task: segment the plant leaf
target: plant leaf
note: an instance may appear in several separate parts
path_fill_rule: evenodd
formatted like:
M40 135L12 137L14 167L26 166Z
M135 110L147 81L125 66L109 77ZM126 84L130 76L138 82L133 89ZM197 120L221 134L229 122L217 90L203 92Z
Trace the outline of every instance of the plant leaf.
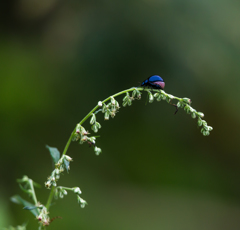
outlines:
M47 147L53 160L55 164L57 163L60 158L60 153L57 148L48 146L49 145L46 145L46 149Z
M32 210L28 209L31 213L35 216L39 215L39 212L37 208L36 210L36 206L29 202L23 199L18 195L16 195L10 198L10 200L14 203L19 204L25 206L29 207L27 208L32 208Z

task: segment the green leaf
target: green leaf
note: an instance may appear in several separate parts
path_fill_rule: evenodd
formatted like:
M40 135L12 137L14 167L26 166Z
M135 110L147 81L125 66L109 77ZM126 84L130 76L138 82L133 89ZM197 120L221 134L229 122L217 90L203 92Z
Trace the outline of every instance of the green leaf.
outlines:
M57 148L48 146L49 145L46 145L46 149L47 147L53 160L55 164L57 163L60 158L60 153Z
M18 195L16 195L10 198L10 200L14 203L22 205L26 207L27 206L28 208L32 208L32 210L28 209L31 213L35 216L39 215L38 209L36 209L36 206L29 202L23 199Z

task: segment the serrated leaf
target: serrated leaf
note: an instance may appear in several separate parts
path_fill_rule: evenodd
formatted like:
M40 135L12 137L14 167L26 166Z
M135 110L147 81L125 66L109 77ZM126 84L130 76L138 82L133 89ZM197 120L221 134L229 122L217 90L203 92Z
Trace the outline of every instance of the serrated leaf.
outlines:
M35 208L31 210L28 210L35 216L39 215L38 209L36 209L36 206L29 202L23 199L18 195L16 195L10 198L10 200L14 203L18 204L32 208Z
M57 163L60 158L60 153L57 148L48 146L49 145L46 145L46 149L47 147L53 160L55 164Z
M64 164L67 171L67 173L69 168L70 162L69 161L64 158Z

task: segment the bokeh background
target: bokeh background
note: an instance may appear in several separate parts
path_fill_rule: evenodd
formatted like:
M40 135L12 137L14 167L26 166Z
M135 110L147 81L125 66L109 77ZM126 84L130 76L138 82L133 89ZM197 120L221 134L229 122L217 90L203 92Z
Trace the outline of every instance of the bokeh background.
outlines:
M125 0L119 1L101 0L97 1L51 0L17 0L2 2L0 9L1 20L0 39L0 132L1 137L0 198L0 227L16 226L28 221L28 229L37 229L37 223L31 214L9 200L12 195L19 194L26 198L17 185L16 179L26 175L43 185L52 168L52 163L46 145L54 146L62 151L74 127L99 101L122 90L135 86L151 75L156 74L162 76L166 83L165 91L176 96L192 98L192 107L205 114L205 119L214 129L208 137L203 137L194 119L181 110L174 116L175 108L164 102L145 105L146 93L141 101L135 101L131 107L122 108L115 118L105 122L101 113L96 117L102 125L97 142L104 152L99 156L95 156L93 148L75 143L71 144L68 154L74 159L70 173L61 177L59 184L71 187L79 186L83 192L82 196L90 204L84 209L79 208L75 195L71 193L51 207L51 216L61 216L63 220L57 219L47 229L121 230L144 229L179 230L211 230L240 229L240 154L239 149L240 119L239 95L240 83L240 2L235 0L224 1L203 0L199 1L181 0ZM45 203L49 193L44 187L37 191L38 199ZM85 126L90 131L90 127L87 122Z

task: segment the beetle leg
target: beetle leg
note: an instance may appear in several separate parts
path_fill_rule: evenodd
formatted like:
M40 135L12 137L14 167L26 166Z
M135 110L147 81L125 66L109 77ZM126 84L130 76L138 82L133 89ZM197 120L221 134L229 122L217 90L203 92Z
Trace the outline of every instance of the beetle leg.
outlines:
M178 112L178 106L175 104L173 104L169 103L172 105L176 108L176 112L175 110L174 115Z

